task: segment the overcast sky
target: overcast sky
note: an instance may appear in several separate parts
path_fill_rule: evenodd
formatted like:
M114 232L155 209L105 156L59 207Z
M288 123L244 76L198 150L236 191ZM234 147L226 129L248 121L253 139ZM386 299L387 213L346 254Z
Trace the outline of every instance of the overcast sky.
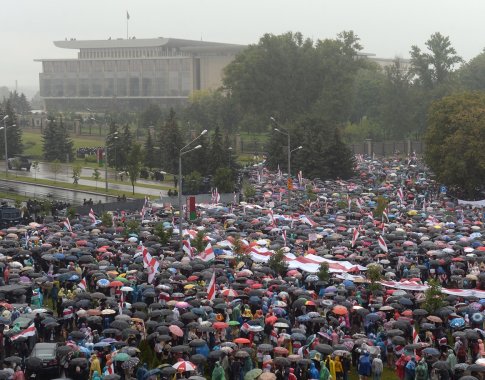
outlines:
M38 87L38 75L42 65L32 61L37 58L51 58L76 57L76 50L55 48L52 41L68 38L85 39L126 38L126 11L130 14L129 35L137 38L168 37L245 44L257 43L259 38L265 33L280 34L289 31L301 31L304 36L315 39L332 38L341 30L354 30L360 38L366 52L387 58L398 56L407 58L412 43L422 47L431 34L437 31L449 36L458 53L467 60L479 54L485 46L483 29L485 13L485 0L479 0L236 0L43 0L3 0L0 21L1 35L0 83L13 89L17 80L19 89L31 93L33 88Z

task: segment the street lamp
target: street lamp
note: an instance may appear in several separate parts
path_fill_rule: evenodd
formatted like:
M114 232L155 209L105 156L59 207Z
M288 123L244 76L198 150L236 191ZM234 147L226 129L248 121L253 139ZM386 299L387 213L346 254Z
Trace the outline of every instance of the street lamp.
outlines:
M5 172L7 178L8 176L8 160L7 141L7 129L6 120L10 117L7 115L6 114L3 118L4 125L3 130L4 128L4 137L5 155Z
M179 162L178 185L178 193L179 215L179 247L181 252L183 252L183 245L182 222L182 214L183 216L182 209L182 156L188 153L201 148L203 146L199 145L189 150L186 150L189 146L205 134L207 133L207 130L203 130L198 136L186 145L179 150Z
M271 116L270 119L272 122L276 124L279 128L274 128L275 131L283 135L287 136L287 164L288 176L288 180L291 179L291 144L290 135L289 131L288 131L281 127L281 126L274 117ZM288 204L290 203L291 197L291 190L289 186L287 186L288 190Z
M229 159L229 168L231 171L231 160L232 152L233 148L232 147L228 147Z
M105 169L105 192L108 193L108 158L107 141L109 137L114 136L115 136L115 140L117 137L118 131L115 132L107 135L105 139L104 156L105 163L104 161Z

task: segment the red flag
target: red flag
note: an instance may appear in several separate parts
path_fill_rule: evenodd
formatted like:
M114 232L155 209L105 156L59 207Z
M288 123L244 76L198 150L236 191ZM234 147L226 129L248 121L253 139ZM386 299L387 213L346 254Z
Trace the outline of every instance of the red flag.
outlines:
M208 294L207 299L210 301L214 299L215 298L216 288L215 271L214 271L208 286L207 292Z

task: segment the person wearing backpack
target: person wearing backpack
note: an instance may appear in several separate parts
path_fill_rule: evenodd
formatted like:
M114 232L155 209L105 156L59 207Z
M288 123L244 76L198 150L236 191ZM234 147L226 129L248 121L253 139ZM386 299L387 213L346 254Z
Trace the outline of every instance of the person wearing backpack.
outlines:
M415 380L428 380L429 376L428 375L428 367L425 358L422 358L416 367L415 372Z

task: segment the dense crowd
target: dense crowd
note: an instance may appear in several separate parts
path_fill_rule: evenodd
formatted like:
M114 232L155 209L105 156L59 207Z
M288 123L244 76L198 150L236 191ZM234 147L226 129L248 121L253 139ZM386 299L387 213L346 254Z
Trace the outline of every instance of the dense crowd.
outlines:
M416 159L372 160L358 157L357 176L349 181L309 181L298 175L289 202L285 178L258 165L245 171L255 191L251 201L221 205L216 197L211 204L198 204L197 219L183 223L183 252L179 250L178 214L168 205L147 202L141 211L113 215L112 226L99 225L94 215L14 227L0 232L1 315L0 362L5 364L0 376L16 379L42 372L45 368L31 350L36 342L59 342L55 361L48 365L54 376L99 380L133 379L142 380L182 378L224 380L310 380L346 380L357 374L360 378L414 380L441 379L482 379L485 372L484 330L485 276L483 227L484 211L480 202L467 204L447 197L444 190L430 178L424 166Z

